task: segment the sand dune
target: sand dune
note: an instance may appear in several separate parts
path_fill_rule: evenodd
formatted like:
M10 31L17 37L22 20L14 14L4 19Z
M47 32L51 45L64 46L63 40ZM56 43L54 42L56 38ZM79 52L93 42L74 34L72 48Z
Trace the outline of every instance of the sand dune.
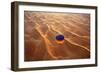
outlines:
M54 60L71 59L79 59L90 58L90 16L89 14L71 13L62 13L44 12L37 12L25 11L24 17L25 21L24 22L25 24L24 31L25 29L24 34L25 34L24 37L25 43L24 41L25 47L25 61L31 61L48 60ZM64 38L64 43L60 44L57 43L55 37L60 34L62 35L66 38Z

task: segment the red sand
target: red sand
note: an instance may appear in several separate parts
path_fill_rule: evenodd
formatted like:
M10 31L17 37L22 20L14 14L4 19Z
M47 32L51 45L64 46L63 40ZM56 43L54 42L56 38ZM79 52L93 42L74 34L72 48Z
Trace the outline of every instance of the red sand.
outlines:
M48 60L53 60L70 59L77 59L90 58L90 42L89 44L90 38L90 15L88 14L84 14L66 13L54 13L36 12L32 12L26 11L25 14L25 22L24 20L25 26L25 34L24 38L25 42L25 61L31 61ZM64 35L65 39L63 43L64 44L58 44L55 39L56 34L57 35L60 34Z

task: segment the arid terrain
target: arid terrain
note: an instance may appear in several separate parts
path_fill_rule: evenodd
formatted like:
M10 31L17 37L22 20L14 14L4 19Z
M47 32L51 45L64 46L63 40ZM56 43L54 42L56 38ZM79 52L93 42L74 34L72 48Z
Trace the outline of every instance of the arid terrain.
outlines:
M24 41L25 47L24 45L25 51L25 61L37 61L52 60L75 59L79 59L90 58L90 16L89 14L75 13L64 13L46 12L39 12L25 11L24 14ZM62 44L58 44L56 41L55 37L60 34L64 36L64 42Z

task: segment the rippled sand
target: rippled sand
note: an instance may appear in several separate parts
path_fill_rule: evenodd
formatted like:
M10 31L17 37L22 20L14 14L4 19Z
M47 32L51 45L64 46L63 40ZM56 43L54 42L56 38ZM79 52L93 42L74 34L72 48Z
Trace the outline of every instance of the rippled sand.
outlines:
M54 60L71 59L77 59L90 58L90 15L88 14L65 13L61 13L45 12L37 12L25 11L24 13L24 17L25 21L24 22L25 24L24 31L25 29L24 34L25 34L24 37L25 43L24 41L25 47L25 61L32 61L49 60ZM58 44L56 41L55 37L60 34L61 34L65 37L64 42L63 44Z

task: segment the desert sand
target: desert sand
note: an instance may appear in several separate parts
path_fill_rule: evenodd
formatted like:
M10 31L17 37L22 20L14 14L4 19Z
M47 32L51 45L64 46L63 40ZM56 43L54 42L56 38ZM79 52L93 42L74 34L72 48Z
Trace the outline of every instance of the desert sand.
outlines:
M24 43L25 53L24 51L25 59L23 60L28 61L37 61L52 60L75 59L83 59L90 58L90 16L89 14L77 13L64 13L46 12L39 12L25 11L24 14ZM58 44L56 41L55 37L60 34L64 36L64 42L62 44Z

